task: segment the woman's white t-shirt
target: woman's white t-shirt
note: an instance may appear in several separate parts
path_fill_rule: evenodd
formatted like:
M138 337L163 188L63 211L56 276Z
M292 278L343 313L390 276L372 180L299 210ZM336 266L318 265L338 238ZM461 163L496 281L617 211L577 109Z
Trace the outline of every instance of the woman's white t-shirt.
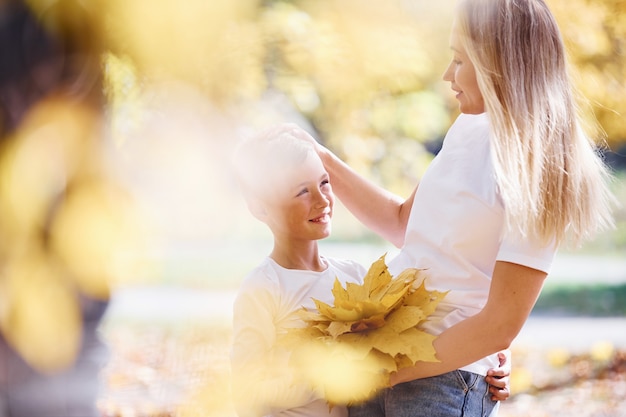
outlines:
M429 290L449 291L430 320L425 324L425 330L435 334L439 334L456 323L479 312L487 301L492 274L496 261L506 261L549 272L556 249L553 245L546 246L530 239L507 235L504 220L505 208L498 192L491 156L489 122L487 114L475 115L461 114L449 130L444 140L442 149L429 166L418 187L408 223L404 245L396 257L389 262L389 270L394 275L409 267L426 268L428 277L426 283ZM491 355L462 369L484 375L489 369L498 365L497 355Z

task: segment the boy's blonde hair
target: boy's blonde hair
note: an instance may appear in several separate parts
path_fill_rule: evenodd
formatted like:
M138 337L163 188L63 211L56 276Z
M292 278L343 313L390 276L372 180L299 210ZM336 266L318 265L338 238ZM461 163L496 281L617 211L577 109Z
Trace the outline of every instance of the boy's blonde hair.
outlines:
M495 171L506 209L508 226L526 235L535 235L547 242L555 239L558 244L567 237L578 243L611 224L610 208L611 196L607 186L609 172L581 127L572 87L568 75L565 49L556 21L543 0L462 0L459 5L456 24L465 49L476 70L477 79L491 123Z
M282 124L267 129L251 137L243 139L238 146L234 154L233 163L236 177L245 199L257 198L264 199L272 196L273 189L278 185L311 154L315 154L313 145L295 135L299 127L293 124Z

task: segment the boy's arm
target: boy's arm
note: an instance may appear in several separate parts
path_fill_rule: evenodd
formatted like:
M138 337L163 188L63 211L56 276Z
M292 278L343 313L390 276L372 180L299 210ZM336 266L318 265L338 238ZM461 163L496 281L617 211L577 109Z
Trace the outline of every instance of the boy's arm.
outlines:
M232 387L233 401L238 414L243 417L265 415L289 408L303 406L316 398L309 385L296 380L296 376L288 364L288 353L276 347L275 338L276 332L271 312L272 298L270 291L261 288L242 288L235 301L233 315L233 341L231 353Z
M332 187L334 192L351 213L366 226L399 248L403 245L409 216L417 188L412 193L409 198L405 200L368 180L359 174L330 151L301 129L295 129L295 135L314 144L316 150L329 174Z

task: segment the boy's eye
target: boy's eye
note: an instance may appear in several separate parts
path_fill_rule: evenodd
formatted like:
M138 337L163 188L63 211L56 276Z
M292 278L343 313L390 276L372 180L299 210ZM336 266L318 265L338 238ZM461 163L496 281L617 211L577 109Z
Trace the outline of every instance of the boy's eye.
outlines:
M327 179L326 179L321 182L321 186L325 186L330 184L330 181Z
M298 194L295 196L300 196L305 194L309 191L307 190L309 189L305 188L301 190L297 193Z

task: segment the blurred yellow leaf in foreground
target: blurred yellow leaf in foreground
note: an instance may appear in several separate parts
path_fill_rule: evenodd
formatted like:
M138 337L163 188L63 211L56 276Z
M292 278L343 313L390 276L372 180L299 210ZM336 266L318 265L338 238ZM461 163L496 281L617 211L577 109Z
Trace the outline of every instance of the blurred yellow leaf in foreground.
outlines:
M72 363L80 345L82 325L78 303L74 292L62 276L58 267L49 260L36 254L29 254L10 263L3 281L4 286L5 304L0 319L0 328L7 341L22 355L25 360L40 371L51 372L59 370Z
M28 112L18 129L9 136L0 151L0 258L3 267L0 276L0 333L30 366L41 372L59 371L72 364L80 348L82 329L81 296L108 300L111 284L128 274L127 265L119 261L121 255L137 247L139 222L129 195L107 170L101 154L102 120L90 107L64 97L53 97L39 102Z

